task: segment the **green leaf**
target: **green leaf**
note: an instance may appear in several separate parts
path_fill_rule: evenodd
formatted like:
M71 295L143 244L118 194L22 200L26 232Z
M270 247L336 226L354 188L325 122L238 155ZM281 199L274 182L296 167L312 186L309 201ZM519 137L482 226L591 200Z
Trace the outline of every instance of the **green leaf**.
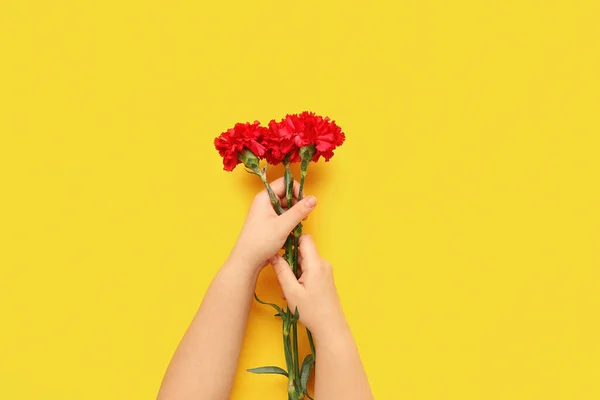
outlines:
M284 314L282 309L278 306L276 304L265 302L259 299L255 292L254 296L257 302L258 302L261 304L268 305L272 307L277 311L280 316Z
M286 371L279 367L273 366L264 366L266 367L261 367L249 369L247 369L247 373L248 372L256 374L276 374L283 375L287 377L288 377L288 373Z
M307 394L307 383L310 375L310 371L312 366L314 363L314 358L312 354L308 354L305 358L302 364L301 371L301 387L304 393Z

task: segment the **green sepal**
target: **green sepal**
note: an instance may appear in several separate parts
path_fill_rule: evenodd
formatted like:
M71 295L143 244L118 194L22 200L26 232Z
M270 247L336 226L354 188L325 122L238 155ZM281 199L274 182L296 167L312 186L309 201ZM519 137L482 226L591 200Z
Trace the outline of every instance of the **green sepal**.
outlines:
M248 169L253 170L257 169L259 165L259 160L257 156L248 149L246 148L241 152L243 153L238 154L238 160L244 164Z
M247 369L247 373L248 372L256 374L276 374L283 375L287 377L288 377L288 373L286 371L279 367L273 366L264 366L266 367L262 367Z
M304 146L299 149L299 154L301 158L302 161L311 161L314 156L316 152L316 149L314 145L307 145L309 146Z

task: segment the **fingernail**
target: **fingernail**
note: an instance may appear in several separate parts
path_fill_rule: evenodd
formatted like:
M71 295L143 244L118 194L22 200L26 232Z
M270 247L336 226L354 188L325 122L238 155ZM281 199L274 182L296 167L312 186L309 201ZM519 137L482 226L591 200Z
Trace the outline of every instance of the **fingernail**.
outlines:
M278 257L279 256L275 255L273 256L269 259L269 263L272 265L276 263L278 259Z
M310 208L312 208L316 206L317 202L316 198L314 196L310 196L305 199L305 204Z

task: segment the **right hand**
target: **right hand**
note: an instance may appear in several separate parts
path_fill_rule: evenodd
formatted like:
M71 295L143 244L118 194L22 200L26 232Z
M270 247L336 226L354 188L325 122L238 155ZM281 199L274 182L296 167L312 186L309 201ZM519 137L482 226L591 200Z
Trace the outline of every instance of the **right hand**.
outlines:
M322 258L318 253L314 242L309 235L304 234L299 239L299 252L301 257L299 263L303 273L297 281L288 263L281 256L276 255L269 260L274 269L282 288L290 310L298 309L300 321L313 333L316 341L327 335L334 334L347 326L340 301L334 281L332 268L331 264Z
M306 218L316 207L317 201L314 196L309 196L295 203L291 208L281 215L277 215L270 201L267 191L263 189L254 199L230 258L240 260L237 264L247 266L253 270L258 271L266 265L268 259L282 247L289 234L299 222ZM276 196L278 196L282 206L287 205L284 179L280 178L270 184ZM298 197L299 187L298 182L294 182L293 186L294 198Z

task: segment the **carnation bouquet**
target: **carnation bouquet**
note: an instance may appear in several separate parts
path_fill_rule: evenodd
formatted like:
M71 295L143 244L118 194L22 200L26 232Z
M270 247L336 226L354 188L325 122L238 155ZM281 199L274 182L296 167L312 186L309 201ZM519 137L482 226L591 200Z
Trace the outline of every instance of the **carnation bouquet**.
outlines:
M340 127L333 121L326 117L322 117L310 112L304 112L300 114L289 114L280 121L272 120L265 128L257 120L253 123L239 123L216 138L214 142L216 149L223 158L224 170L231 171L239 164L243 164L248 172L259 177L265 186L276 213L281 214L292 206L294 180L290 167L292 163L300 163L300 180L298 201L302 199L307 171L310 161L316 162L322 158L328 162L333 155L335 148L343 144L345 136ZM298 348L298 330L299 310L284 309L275 304L264 302L255 294L255 298L259 303L271 306L276 310L275 316L282 319L284 349L286 369L274 366L266 366L247 370L257 374L279 374L288 377L288 400L300 400L307 396L311 398L306 389L311 370L315 362L315 349L310 330L306 329L311 351L300 364L300 356ZM283 164L287 207L283 207L267 181L266 171L269 164L274 165ZM288 236L283 248L284 252L283 256L290 266L298 279L299 277L298 250L299 237L302 233L302 226L300 222ZM260 161L266 159L266 163L262 168Z

